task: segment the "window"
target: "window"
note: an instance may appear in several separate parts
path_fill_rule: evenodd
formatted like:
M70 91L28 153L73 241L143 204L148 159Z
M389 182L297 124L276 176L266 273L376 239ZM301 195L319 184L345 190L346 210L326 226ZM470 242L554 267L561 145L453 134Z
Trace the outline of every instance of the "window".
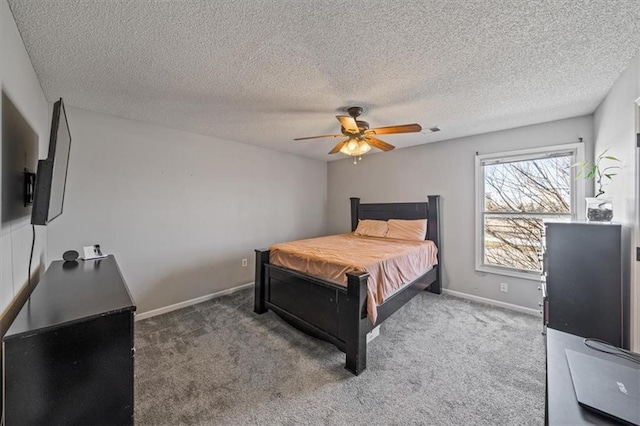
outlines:
M538 254L541 249L543 225L545 220L569 220L577 217L576 201L583 195L583 185L577 185L572 164L583 159L583 144L573 144L498 154L480 155L476 157L477 195L477 206L476 219L478 228L476 250L476 270L539 280L540 266Z

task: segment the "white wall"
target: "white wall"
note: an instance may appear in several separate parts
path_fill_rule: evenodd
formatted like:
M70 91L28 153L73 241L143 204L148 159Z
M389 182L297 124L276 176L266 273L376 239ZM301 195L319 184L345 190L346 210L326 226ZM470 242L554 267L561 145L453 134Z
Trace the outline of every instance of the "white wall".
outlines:
M474 158L477 151L481 154L577 142L581 136L586 146L586 158L592 157L593 116L586 116L429 144L366 156L356 165L349 159L331 162L328 167L329 203L329 231L333 233L349 231L349 197L360 197L363 202L393 202L426 200L428 194L442 195L443 231L442 253L443 257L444 287L451 290L537 310L541 297L537 289L539 282L479 272L475 271L474 237L475 233L474 209L475 203ZM509 283L509 293L501 293L498 286L502 282Z
M49 260L60 259L63 252L70 249L81 251L82 246L100 243L104 252L115 254L138 307L139 313L187 300L252 281L254 277L254 250L277 242L321 235L326 231L327 163L239 143L202 136L73 108L67 108L72 143L63 215L49 224L48 255ZM248 258L248 267L241 267L241 258Z
M1 39L0 44L0 75L2 90L12 101L39 137L39 148L40 158L46 157L49 135L49 106L45 98L25 48L6 0L0 0ZM0 315L4 316L8 307L27 282L27 273L31 239L30 216L3 224L0 234ZM45 261L46 228L38 228L32 271L38 270Z
M624 243L625 253L625 269L627 276L632 282L632 297L635 314L632 318L632 332L635 350L640 352L640 284L637 269L637 263L635 259L635 252L632 248L640 244L632 241L633 229L637 216L635 191L638 184L638 171L635 164L636 146L636 101L640 96L640 53L632 61L624 72L618 79L594 114L594 125L595 153L598 154L608 148L608 153L623 161L623 167L615 178L605 189L605 197L614 199L614 220L623 224L627 231L627 238Z

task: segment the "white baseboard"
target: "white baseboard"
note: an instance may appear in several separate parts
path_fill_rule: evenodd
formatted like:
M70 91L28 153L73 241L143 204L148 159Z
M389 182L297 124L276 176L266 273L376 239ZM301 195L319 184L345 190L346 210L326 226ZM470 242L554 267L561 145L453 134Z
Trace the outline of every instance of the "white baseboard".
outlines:
M153 317L190 306L207 301L226 295L229 295L241 290L248 288L254 285L254 281L234 287L216 292L196 298L148 311L135 315L135 320L138 321Z
M213 293L207 295L192 299L149 311L141 313L135 315L135 320L139 321L197 304L223 296L232 294L236 292L253 286L255 282L251 282ZM541 316L538 310L498 301L451 290L447 289L442 289L443 293L453 296L512 310L534 316ZM373 339L378 336L372 336Z
M521 306L495 300L460 292L447 289L442 289L443 293L456 297L462 298L503 308L523 313L534 316L541 317L539 310L523 307Z

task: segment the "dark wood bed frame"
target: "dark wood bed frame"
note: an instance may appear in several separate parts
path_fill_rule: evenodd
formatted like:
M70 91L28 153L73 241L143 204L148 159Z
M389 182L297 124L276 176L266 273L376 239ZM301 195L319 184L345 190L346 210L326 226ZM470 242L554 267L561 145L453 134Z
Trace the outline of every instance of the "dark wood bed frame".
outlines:
M330 342L346 354L346 369L357 375L366 369L367 333L380 324L420 292L426 289L435 294L441 294L441 280L442 252L438 251L438 265L396 292L378 307L375 327L367 317L367 280L370 274L358 272L347 273L347 287L342 286L293 270L270 264L269 259L270 250L256 250L255 291L254 311L260 315L270 309L297 328L313 336ZM440 222L440 195L428 196L428 202L404 203L359 204L360 198L351 198L351 229L355 231L359 219L387 220L392 219L428 219L425 239L432 240L439 248L441 239Z

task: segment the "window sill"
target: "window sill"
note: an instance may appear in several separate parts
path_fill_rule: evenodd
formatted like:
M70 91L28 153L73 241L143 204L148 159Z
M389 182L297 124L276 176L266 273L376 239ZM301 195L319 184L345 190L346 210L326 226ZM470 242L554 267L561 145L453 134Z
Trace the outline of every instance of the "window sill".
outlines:
M541 272L527 272L497 267L485 266L479 266L474 269L478 272L507 276L523 279L534 281L540 281Z

